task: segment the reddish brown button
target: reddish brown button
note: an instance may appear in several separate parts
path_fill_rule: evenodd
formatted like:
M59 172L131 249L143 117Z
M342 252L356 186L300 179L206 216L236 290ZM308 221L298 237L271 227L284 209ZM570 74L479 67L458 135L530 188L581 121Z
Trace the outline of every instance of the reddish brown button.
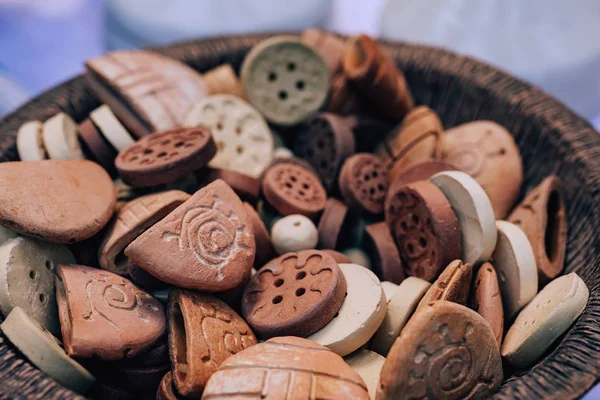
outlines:
M369 251L373 265L373 269L379 273L383 280L392 282L399 285L404 279L405 275L401 259L396 246L392 237L386 221L367 226L365 230L365 236L366 246Z
M242 310L244 317L260 336L265 338L289 335L305 337L321 328L331 320L342 305L346 291L346 281L336 261L326 253L316 250L306 250L295 253L288 253L271 261L259 270L245 289L242 305Z
M491 263L484 263L480 268L476 276L474 286L474 290L472 298L472 308L476 311L487 321L495 336L499 349L502 341L504 326L504 314L501 295L496 272Z
M348 208L345 204L333 198L329 198L326 203L326 205L318 225L318 246L322 249L336 249L341 235L342 235L342 228L346 219Z
M251 224L253 228L254 238L256 245L256 255L254 264L260 267L273 258L275 254L271 241L270 235L261 217L255 209L249 204L245 202L244 205Z
M117 155L117 152L104 137L92 121L88 118L78 125L78 134L86 148L88 153L90 153L98 164L99 164L112 176L116 175L116 170L114 165L114 161Z
M374 214L379 214L383 212L385 198L388 188L389 183L387 171L382 160L378 157L372 154L366 153L360 153L352 156L345 161L340 172L339 181L339 185L342 196L350 208L360 211L364 211Z
M255 203L258 198L260 191L260 180L257 179L233 170L216 168L206 168L197 172L196 176L202 187L216 180L221 179L230 186L243 201Z
M419 307L426 305L438 300L449 301L465 305L469 296L470 289L472 278L472 268L470 264L464 263L460 260L454 260L446 267L435 282L431 286L421 300Z

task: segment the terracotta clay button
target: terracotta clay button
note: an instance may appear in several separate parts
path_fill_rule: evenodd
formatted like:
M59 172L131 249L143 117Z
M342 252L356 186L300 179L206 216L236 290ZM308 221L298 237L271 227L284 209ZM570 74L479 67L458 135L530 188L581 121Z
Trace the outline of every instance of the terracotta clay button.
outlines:
M497 270L505 315L510 319L536 295L538 288L538 276L534 254L526 235L518 226L506 221L497 221L498 241L493 254L494 264Z
M352 262L349 257L344 254L334 250L328 249L323 249L321 251L331 256L338 264L343 263L350 263Z
M491 121L474 121L456 127L446 131L443 143L443 150L441 160L456 166L460 170L470 174L483 187L491 202L497 219L505 219L519 195L523 177L523 171L521 157L517 146L510 132L500 125Z
M385 316L386 308L386 298L380 283L376 276L368 269L356 264L338 264L347 281L347 295L336 317L321 329L308 337L308 339L325 346L341 356L348 355L368 342L379 327Z
M462 257L456 257L472 265L489 260L496 245L497 233L495 226L495 217L492 205L483 188L469 175L460 171L446 171L435 175L429 180L440 189L447 198L455 213L460 226L462 249Z
M503 379L502 363L494 336L486 321L477 313L464 306L451 302L439 301L428 305L419 311L411 318L390 350L381 372L380 383L376 396L376 400L425 398L434 399L488 399L499 389Z
M502 299L495 269L490 263L485 263L480 267L476 276L472 298L472 308L476 311L487 321L495 336L498 346L501 346L504 327L504 313L502 303Z
M361 349L344 358L344 361L348 363L361 377L365 382L367 386L370 399L374 399L379 381L381 370L385 361L385 358L374 352L365 349Z
M388 281L381 281L381 285L385 295L388 304L399 285Z
M89 117L102 134L117 151L121 151L135 142L129 133L113 113L107 105L102 105L102 106L92 111Z
M526 307L521 311L513 324L507 332L502 348L502 355L509 363L518 368L529 366L539 359L552 344L557 339L573 324L586 307L589 296L589 291L583 280L576 273L572 273L562 276L552 281L542 289Z
M390 178L391 186L401 186L413 182L423 180L427 180L439 172L458 170L454 166L440 161L427 161L416 164L400 173L401 174L392 175L390 170Z
M161 381L159 388L156 395L156 400L177 400L181 399L181 398L174 385L172 371L166 373Z
M43 129L43 124L39 121L30 121L25 123L18 129L16 142L18 154L21 161L37 161L47 159L47 154L44 146L42 133Z
M77 126L71 117L64 113L59 113L46 121L43 126L43 138L44 146L48 154L49 158L56 160L77 160L85 158L81 149L77 136Z
M154 186L167 183L172 183L185 176L204 167L213 157L217 150L216 145L208 129L203 127L195 128L181 128L152 134L145 137L120 152L115 161L115 165L122 180L130 186L139 187Z
M277 254L281 255L290 252L295 252L303 250L311 250L316 248L319 238L319 234L317 228L311 220L303 215L293 214L279 219L273 226L271 232L271 237L273 246Z
M296 164L287 162L276 164L270 167L265 174L262 181L262 191L267 201L279 212L284 215L295 214L299 214L311 217L320 211L325 207L327 196L326 192L316 176L306 169Z
M379 273L382 278L393 283L398 284L404 280L405 275L401 259L396 246L392 237L388 226L386 222L379 222L379 223L368 225L365 230L365 243L370 252L371 257L374 270Z
M190 197L187 193L176 190L172 190L143 196L129 202L119 209L114 219L108 227L103 241L98 252L100 264L102 268L120 275L127 275L127 260L123 253L124 249L137 237L176 208Z
M203 74L204 79L208 87L208 91L210 95L219 94L228 94L244 99L245 95L244 88L241 82L238 78L233 68L230 64L223 64L208 71Z
M271 241L271 237L261 217L255 209L255 208L246 202L243 203L253 229L256 251L255 261L254 264L259 266L263 265L274 257L274 250Z
M277 36L265 40L254 46L246 56L241 68L241 79L250 103L260 111L270 122L281 125L295 125L308 117L320 109L326 100L330 82L327 66L321 56L310 47L304 44L297 38L293 36Z
M339 185L341 194L349 207L355 210L367 212L373 214L380 214L383 212L385 199L389 184L387 171L382 160L376 156L368 153L358 153L347 159L342 167L339 178Z
M435 282L431 286L420 302L419 308L423 307L435 301L451 301L465 306L469 295L472 278L472 268L470 264L466 264L459 260L453 260L443 271Z
M251 347L225 360L221 367L208 381L202 399L206 400L219 398L278 399L290 398L290 392L297 399L338 399L369 400L367 388L362 378L340 357L326 348L308 340L296 337L277 337Z
M219 179L221 179L231 187L242 200L254 203L257 201L260 191L260 180L252 177L243 173L228 169L222 169L207 168L197 171L196 176L201 185L205 186Z
M91 237L103 228L110 219L115 208L116 200L115 188L108 174L97 164L84 160L69 161L48 160L42 161L0 163L0 185L3 189L0 193L0 224L23 235L31 236L58 243L74 243Z
M517 225L525 232L532 246L536 261L539 283L543 285L558 275L563 270L566 248L567 236L567 221L561 181L557 176L550 176L542 181L537 187L530 192L522 203L510 214L508 221Z
M125 250L125 255L142 268L164 282L180 287L206 291L223 291L238 286L252 267L255 255L255 244L251 222L241 201L229 186L221 180L217 180L200 190L160 221L147 230L132 242Z
M333 198L329 198L326 203L326 205L318 224L318 240L319 248L328 249L336 249L343 233L342 229L348 213L348 207L343 203Z
M88 153L98 163L112 175L116 175L116 169L114 166L114 161L118 153L103 136L93 122L88 118L78 125L77 131L82 142Z
M210 128L213 138L217 145L217 153L208 166L215 168L229 169L257 178L271 162L273 158L273 136L263 116L249 104L240 98L230 95L223 94L209 96L194 107L186 119L186 126L198 127L203 126Z
M59 265L57 269L56 293L64 345L67 354L73 357L90 358L94 356L106 360L115 360L132 357L151 346L164 334L166 327L166 317L161 303L135 286L130 281L110 272L79 265Z
M396 186L388 194L385 205L385 212L386 220L399 251L403 266L407 275L421 278L428 281L433 281L439 274L441 270L453 260L461 257L461 231L457 217L448 200L442 191L429 181L419 181L402 186Z
M305 250L298 252L288 253L271 261L259 270L246 287L242 303L242 311L246 320L259 335L265 338L289 335L305 337L326 325L340 309L346 293L346 281L336 261L330 256L318 250Z

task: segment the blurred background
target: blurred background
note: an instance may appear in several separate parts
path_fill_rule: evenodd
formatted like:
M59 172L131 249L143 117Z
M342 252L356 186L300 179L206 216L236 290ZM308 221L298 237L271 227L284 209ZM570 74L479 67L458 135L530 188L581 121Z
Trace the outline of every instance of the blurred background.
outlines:
M388 39L399 39L445 47L486 61L536 84L600 127L600 0L484 0L305 0L292 2L275 0L0 0L0 117L31 97L81 72L83 60L108 50L139 47L213 35L263 31L296 30L314 26L349 34L362 32Z

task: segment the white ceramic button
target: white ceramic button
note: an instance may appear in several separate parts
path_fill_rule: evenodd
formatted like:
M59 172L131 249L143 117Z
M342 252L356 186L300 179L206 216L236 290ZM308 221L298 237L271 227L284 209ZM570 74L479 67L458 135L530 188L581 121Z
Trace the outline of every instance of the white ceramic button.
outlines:
M20 160L23 161L37 161L46 159L47 157L46 151L43 142L43 124L39 121L28 121L19 128L17 135L17 148Z
M369 269L371 268L371 264L369 256L361 249L357 248L349 248L345 250L344 249L343 254L345 255L355 264L362 266Z
M303 215L293 214L284 217L278 220L273 226L271 230L271 238L274 249L280 255L290 252L313 249L316 247L318 240L318 231L315 225L310 219Z
M497 221L498 239L496 248L493 254L494 262L497 273L506 318L511 318L536 295L538 287L538 274L533 250L527 237L520 227L506 221Z
M399 285L396 284L388 281L382 281L381 284L384 291L386 297L386 301L389 303L394 293L399 286Z
M502 346L502 356L514 366L519 368L526 367L537 361L556 339L567 330L585 309L589 296L589 290L581 278L574 273L556 278L543 288L537 295L519 314L507 333Z
M82 151L78 140L77 127L72 118L66 114L61 112L52 117L45 122L43 126L43 139L44 145L49 156L49 158L59 160L73 160L85 158Z
M341 356L345 356L356 350L369 341L379 327L385 316L386 310L386 298L378 278L370 270L357 264L338 264L347 280L347 295L337 315L325 327L309 336L308 339L325 346Z
M375 399L376 390L379 383L380 372L385 362L385 358L374 352L365 349L361 349L345 357L344 360L359 374L366 384L370 398Z
M462 242L463 262L475 265L481 262L488 261L496 245L497 235L495 224L495 215L490 200L482 187L468 174L458 171L445 171L437 174L430 178L431 182L435 184L444 194L447 198L455 213L460 225Z
M118 151L120 151L126 148L130 145L134 143L134 140L125 128L106 104L101 106L90 113L90 118L111 145Z

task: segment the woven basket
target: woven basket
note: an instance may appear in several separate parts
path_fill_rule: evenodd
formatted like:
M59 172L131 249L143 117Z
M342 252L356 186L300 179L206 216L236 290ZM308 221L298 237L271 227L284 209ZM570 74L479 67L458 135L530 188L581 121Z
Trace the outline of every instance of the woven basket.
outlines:
M397 43L383 42L404 72L418 104L427 104L439 114L446 128L477 119L495 120L512 132L521 151L524 164L524 194L549 174L556 174L563 180L569 224L566 264L566 272L577 272L591 290L588 306L573 328L530 370L514 375L506 381L494 399L568 399L580 397L595 383L600 372L600 242L595 232L600 226L600 217L596 203L600 201L600 136L587 122L541 91L490 66L440 49ZM15 136L20 125L29 120L44 120L63 110L80 123L100 103L90 90L83 76L78 76L29 102L0 122L0 161L17 160ZM82 398L57 384L30 363L0 334L0 398L61 399ZM206 71L223 63L230 63L238 69L248 49L267 35L251 35L193 41L158 49L160 53L183 61L199 71Z

